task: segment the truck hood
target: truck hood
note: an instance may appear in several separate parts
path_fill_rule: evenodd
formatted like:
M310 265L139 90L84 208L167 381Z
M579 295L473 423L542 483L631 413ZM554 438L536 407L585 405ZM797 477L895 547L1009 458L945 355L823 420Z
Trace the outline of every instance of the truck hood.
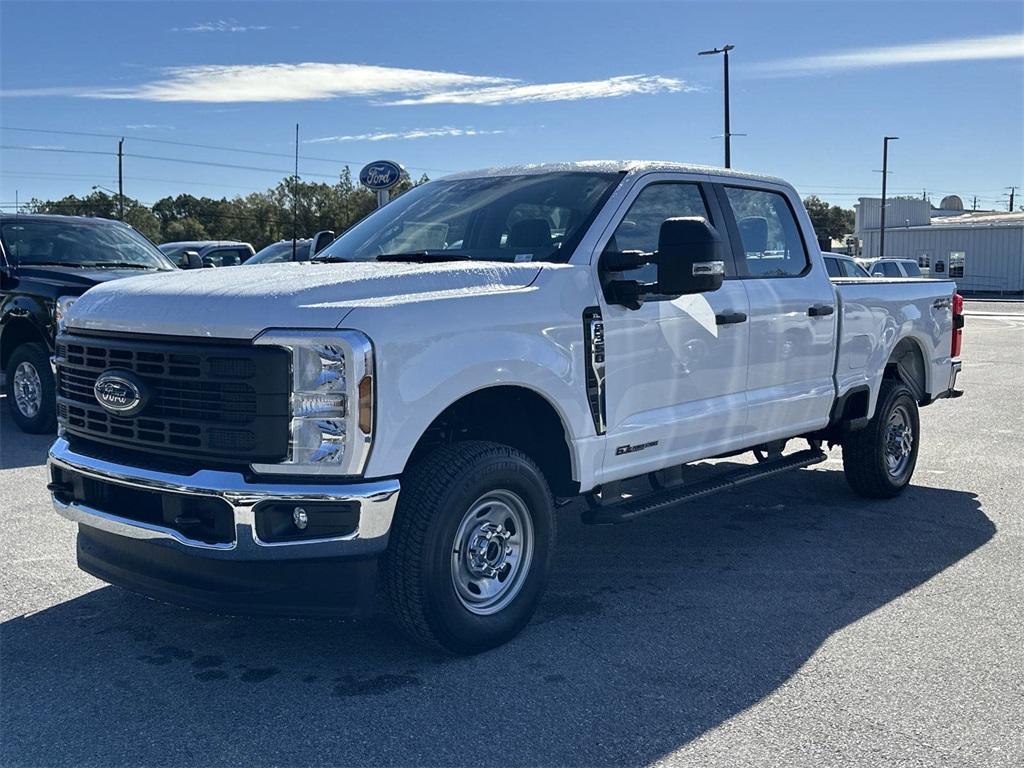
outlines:
M67 324L72 329L218 338L252 338L267 328L333 328L339 326L350 311L361 306L378 306L502 292L528 287L541 271L537 264L473 263L460 261L436 264L369 263L294 263L258 265L155 274L97 286L78 300L70 311Z
M19 280L48 284L67 289L60 292L72 295L79 294L98 284L118 279L156 274L167 275L171 270L158 272L119 268L82 268L62 267L55 265L26 265L15 268Z

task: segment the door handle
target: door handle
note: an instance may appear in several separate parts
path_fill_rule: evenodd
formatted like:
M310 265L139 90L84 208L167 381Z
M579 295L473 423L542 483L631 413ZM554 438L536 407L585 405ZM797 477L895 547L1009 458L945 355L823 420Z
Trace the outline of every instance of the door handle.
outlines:
M741 323L747 321L747 314L740 312L726 312L724 313L716 314L715 317L717 325L724 325Z
M834 307L830 305L818 304L808 308L808 315L812 317L833 315Z

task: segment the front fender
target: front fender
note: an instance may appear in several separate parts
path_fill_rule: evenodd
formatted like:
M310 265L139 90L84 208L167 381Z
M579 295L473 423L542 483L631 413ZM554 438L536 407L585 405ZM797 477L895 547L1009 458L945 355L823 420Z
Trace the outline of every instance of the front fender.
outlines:
M0 360L6 360L11 351L7 346L7 340L12 332L18 327L30 326L48 347L52 346L54 328L51 308L43 298L21 294L0 297ZM14 333L18 338L22 338L22 333Z
M347 318L345 325L367 333L375 348L377 406L374 443L367 468L368 477L400 475L422 434L447 407L469 394L494 386L520 386L539 394L555 409L565 429L574 466L579 466L576 442L596 434L586 397L582 307L567 297L587 298L578 285L558 284L577 279L583 269L566 268L553 271L532 287L480 297L406 305L390 308L360 308Z

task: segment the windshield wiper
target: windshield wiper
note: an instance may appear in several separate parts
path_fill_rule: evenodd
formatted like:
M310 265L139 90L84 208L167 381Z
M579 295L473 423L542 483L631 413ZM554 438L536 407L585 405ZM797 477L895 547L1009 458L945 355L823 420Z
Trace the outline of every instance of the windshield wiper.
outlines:
M86 262L82 264L89 267L100 267L140 269L151 270L159 269L159 267L127 262Z
M27 262L23 261L18 263L18 266L22 267L39 266L55 266L71 268L85 268L90 265L78 262L78 263L58 261L31 261Z
M383 254L376 256L377 262L401 262L424 263L437 263L451 261L472 261L471 257L460 253L449 251L428 251L424 250L415 252Z
M324 256L314 256L311 261L319 263L350 263L354 260L336 256L326 255Z

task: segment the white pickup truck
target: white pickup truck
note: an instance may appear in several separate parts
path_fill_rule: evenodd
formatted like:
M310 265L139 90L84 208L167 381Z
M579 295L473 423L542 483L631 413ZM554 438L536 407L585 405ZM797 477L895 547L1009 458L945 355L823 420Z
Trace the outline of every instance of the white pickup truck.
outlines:
M313 261L145 277L95 287L68 311L55 347L60 434L50 452L51 491L57 512L78 524L79 566L103 580L161 599L228 612L341 613L367 610L378 586L398 621L416 640L457 653L475 653L507 641L529 623L552 566L557 508L581 495L586 522L616 523L826 458L828 447L842 446L846 478L855 491L869 497L893 497L911 480L920 442L918 408L957 392L963 304L952 281L829 279L800 198L783 180L711 168L648 162L591 162L505 168L458 174L413 188L341 235ZM691 462L752 451L757 461L730 463L724 474L693 480Z

